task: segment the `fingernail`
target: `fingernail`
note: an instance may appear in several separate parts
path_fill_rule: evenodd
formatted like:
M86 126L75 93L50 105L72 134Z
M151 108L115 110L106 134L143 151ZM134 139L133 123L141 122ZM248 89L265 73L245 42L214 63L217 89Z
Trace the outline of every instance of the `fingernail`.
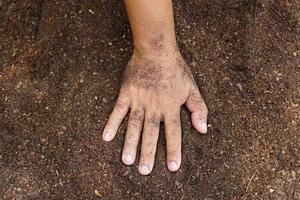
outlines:
M111 141L112 137L111 139L111 133L107 132L106 131L103 135L103 140L106 141Z
M206 121L201 121L200 124L200 128L201 128L203 133L206 133L207 131L207 125Z
M148 165L144 165L144 164L140 166L139 170L142 175L148 175L150 173L150 169Z
M169 164L169 169L170 171L174 171L178 170L178 165L176 161L170 161Z
M128 164L129 165L133 163L133 156L131 154L127 154L124 156L124 160L125 164Z

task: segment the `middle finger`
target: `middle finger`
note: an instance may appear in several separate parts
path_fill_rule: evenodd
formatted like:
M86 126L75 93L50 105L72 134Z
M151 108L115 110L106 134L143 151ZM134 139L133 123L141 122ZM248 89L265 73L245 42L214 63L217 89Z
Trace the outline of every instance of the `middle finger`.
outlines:
M139 172L143 175L148 175L152 170L154 165L155 155L159 133L160 118L158 114L154 113L147 113L146 111L144 127L142 138L141 156L140 160L139 169Z

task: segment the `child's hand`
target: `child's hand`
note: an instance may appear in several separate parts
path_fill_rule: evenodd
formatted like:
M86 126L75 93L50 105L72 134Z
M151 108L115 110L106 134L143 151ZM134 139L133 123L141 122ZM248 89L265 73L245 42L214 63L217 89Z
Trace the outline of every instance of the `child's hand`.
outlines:
M142 132L142 139L141 156L139 166L139 172L143 175L147 175L152 171L154 164L156 148L158 139L160 122L164 120L167 146L167 161L169 170L174 171L179 169L181 162L181 133L180 108L184 103L192 113L192 123L196 130L202 133L207 133L207 108L200 94L189 68L178 51L145 57L136 53L132 57L128 64L119 96L113 111L104 130L103 137L104 141L110 141L114 138L121 123L130 108L128 126L122 156L122 161L128 165L134 164L138 143Z

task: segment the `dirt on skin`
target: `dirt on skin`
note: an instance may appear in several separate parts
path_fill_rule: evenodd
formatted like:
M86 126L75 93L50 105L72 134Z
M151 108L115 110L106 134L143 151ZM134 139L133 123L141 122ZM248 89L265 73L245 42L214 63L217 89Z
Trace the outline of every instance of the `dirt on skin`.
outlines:
M12 1L0 0L0 199L142 199L231 199L278 199L285 200L300 199L300 73L300 2L296 0L196 0L192 1L176 0L174 6L177 36L180 50L191 68L209 109L209 130L207 135L199 135L192 127L188 111L184 107L181 114L183 133L183 164L177 173L167 171L164 132L162 127L153 174L145 177L138 174L137 164L131 167L125 166L120 160L126 122L122 126L116 139L110 144L101 141L101 133L117 97L123 72L132 52L131 33L122 1L98 0L82 1L34 0Z

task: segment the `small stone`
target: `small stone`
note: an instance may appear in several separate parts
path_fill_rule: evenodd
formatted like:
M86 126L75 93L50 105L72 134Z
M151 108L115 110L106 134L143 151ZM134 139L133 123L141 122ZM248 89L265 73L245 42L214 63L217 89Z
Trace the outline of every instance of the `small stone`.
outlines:
M103 103L107 103L108 102L106 98L104 98L102 99Z
M295 56L297 56L297 51L295 51L294 53L293 51L293 56L297 57ZM0 5L0 7L1 7L1 6Z
M83 79L79 79L81 80L78 82L83 83L84 82Z
M40 138L40 141L43 143L45 143L49 140L46 138Z
M242 85L239 83L236 84L236 85L240 91L243 91Z
M111 46L112 46L112 42L108 42L108 45Z
M15 189L19 192L20 192L23 190L19 187Z
M227 76L226 75L223 79L224 81L228 81L232 79L231 78Z
M291 173L293 181L294 180L296 180L297 176L296 177L296 172L292 170Z
M88 11L92 14L94 15L94 10L93 12L90 8Z
M63 135L65 133L62 131L58 131L58 133L57 131L58 135Z
M273 189L271 187L269 191L272 193L276 190Z
M101 195L98 190L95 190L94 192L96 196L101 197Z

